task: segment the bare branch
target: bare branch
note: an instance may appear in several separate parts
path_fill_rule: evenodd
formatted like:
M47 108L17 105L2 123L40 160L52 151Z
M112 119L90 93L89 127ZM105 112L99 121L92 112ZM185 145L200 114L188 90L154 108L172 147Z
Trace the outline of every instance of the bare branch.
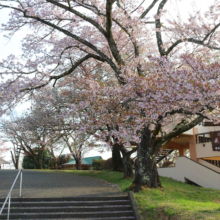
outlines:
M96 55L92 54L89 54L84 57L80 59L76 62L74 64L68 71L66 71L63 73L57 76L52 76L51 75L50 80L56 79L54 80L57 80L66 76L70 74L81 64L85 61L90 58L93 58L101 61L105 61L102 58Z
M140 17L140 19L143 19L149 12L159 0L153 0L153 1L150 6L146 9ZM140 7L140 6L139 5L139 7Z
M189 123L186 121L185 120L176 125L172 132L164 136L160 139L157 142L156 148L158 148L158 150L161 146L166 144L172 140L172 138L173 138L183 133L188 130L189 130L197 125L202 122L205 118L202 114L195 119Z
M92 19L86 16L70 7L68 7L62 4L57 1L53 0L46 0L46 1L51 3L52 4L64 9L68 11L73 13L78 16L84 20L88 22L94 26L105 36L106 36L106 31L96 22Z
M137 9L138 10L141 5L146 1L144 0L143 0L136 9L135 9L130 13L134 13Z
M121 82L122 80L121 76L120 78L121 72L116 66L112 60L110 59L94 45L84 39L83 39L72 33L50 22L36 16L30 16L25 13L27 12L24 12L24 17L33 19L38 21L59 31L72 38L87 46L93 50L100 55L103 59L104 60L111 66L114 71L115 71L116 75Z
M183 42L190 42L200 45L205 46L211 49L218 50L220 50L220 47L215 47L208 44L205 44L205 40L207 40L209 36L213 34L220 25L220 23L218 24L207 34L206 35L203 39L204 40L197 40L193 38L187 38L180 40L178 40L170 46L166 52L166 56L167 55L179 44Z
M23 13L24 11L21 9L11 6L1 4L1 6L0 4L1 8L6 8L13 9L19 11Z
M135 53L135 57L138 57L140 55L139 50L139 48L137 42L131 39L132 37L131 35L126 28L121 25L120 22L119 22L115 19L112 20L128 35L131 40L131 42L133 45ZM137 68L139 76L140 75L142 75L141 66Z
M150 21L148 22L143 22L146 24L155 24L155 21Z
M158 18L155 20L156 28L157 29L156 32L157 43L160 54L162 56L166 55L166 53L163 47L163 42L161 33L160 29L161 31L161 22L159 17L160 17L161 10L163 9L168 0L162 0L160 4L159 5L157 13Z
M106 37L110 48L113 55L115 59L119 66L120 65L124 65L124 61L122 59L120 55L117 47L112 34L112 6L115 1L116 0L107 0L106 3L106 27L107 35Z

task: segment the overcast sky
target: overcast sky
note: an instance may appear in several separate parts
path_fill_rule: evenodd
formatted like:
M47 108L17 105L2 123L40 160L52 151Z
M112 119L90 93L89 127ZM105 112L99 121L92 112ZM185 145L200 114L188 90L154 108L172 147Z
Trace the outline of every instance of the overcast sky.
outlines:
M21 54L21 42L22 38L26 35L27 31L24 31L17 33L10 39L5 38L4 35L6 33L0 32L0 60L5 59L8 55L12 54L19 55ZM192 10L192 0L170 0L167 4L165 8L166 9L170 9L170 5L173 8L172 13L174 15L178 8L181 12L182 13ZM214 1L215 0L195 0L197 6L195 7L198 9L205 10L210 3ZM8 21L9 13L10 9L5 9L0 11L0 24L5 23ZM176 7L176 2L178 2L178 7L177 9ZM149 0L145 2L151 2Z

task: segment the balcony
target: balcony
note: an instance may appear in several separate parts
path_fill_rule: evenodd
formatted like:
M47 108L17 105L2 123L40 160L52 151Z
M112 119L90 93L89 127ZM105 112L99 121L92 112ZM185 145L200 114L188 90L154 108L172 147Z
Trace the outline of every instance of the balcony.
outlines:
M213 151L213 149L212 145L210 132L206 132L208 133L202 133L194 135L196 136L196 150L197 158L202 158L208 160L220 160L220 149L218 152L217 150Z

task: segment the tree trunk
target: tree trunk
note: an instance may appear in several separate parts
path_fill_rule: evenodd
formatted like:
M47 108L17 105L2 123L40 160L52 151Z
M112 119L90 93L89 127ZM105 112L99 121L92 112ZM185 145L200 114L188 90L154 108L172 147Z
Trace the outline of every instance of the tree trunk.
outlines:
M135 170L135 179L132 184L129 188L134 191L137 192L146 188L157 188L162 187L159 178L157 170L155 158L156 152L154 152L154 146L151 144L155 141L151 139L151 132L148 128L144 128L142 132L141 142L139 143L137 151L137 158Z
M113 171L117 171L122 172L123 170L123 163L119 149L117 148L117 144L114 144L112 150L112 159Z
M43 168L42 165L42 157L40 161L40 155L39 154L37 155L36 156L35 152L29 153L31 152L26 151L24 152L28 154L26 155L32 160L33 160L34 165L35 163L35 169L42 169Z
M123 157L124 173L124 178L133 178L133 174L132 165L131 161L132 163L130 156L132 155L128 152L124 153L123 152Z
M80 170L81 168L81 159L77 158L74 158L76 163L76 170Z
M43 154L42 152L39 156L39 161L38 159L39 167L38 169L43 169L43 160L42 156L43 158Z
M16 169L20 168L19 167L18 168L19 164L20 150L17 154L18 155L14 154L16 155L13 155L12 151L10 151L12 160L15 168Z
M78 160L74 160L76 161L76 170L79 170L79 161Z
M43 169L42 164L42 159L40 164L40 160L38 161L34 161L36 168L37 169Z
M58 167L56 159L54 159L54 168L57 169L58 169Z
M124 178L133 178L132 162L131 158L130 158L132 153L133 153L138 150L136 149L138 148L133 148L133 149L129 151L122 145L121 146L120 151L122 152L123 158L124 174Z

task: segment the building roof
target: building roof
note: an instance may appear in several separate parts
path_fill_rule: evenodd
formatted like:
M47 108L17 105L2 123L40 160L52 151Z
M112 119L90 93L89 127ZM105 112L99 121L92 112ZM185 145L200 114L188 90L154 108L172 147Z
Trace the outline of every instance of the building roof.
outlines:
M93 160L94 159L99 160L97 159L101 159L101 156L93 156L95 157L91 157L83 158L81 164L82 165L88 165L92 166ZM71 159L70 161L64 164L61 165L75 165L76 164L75 159Z
M0 158L0 164L10 164L10 162L6 161L5 160Z

